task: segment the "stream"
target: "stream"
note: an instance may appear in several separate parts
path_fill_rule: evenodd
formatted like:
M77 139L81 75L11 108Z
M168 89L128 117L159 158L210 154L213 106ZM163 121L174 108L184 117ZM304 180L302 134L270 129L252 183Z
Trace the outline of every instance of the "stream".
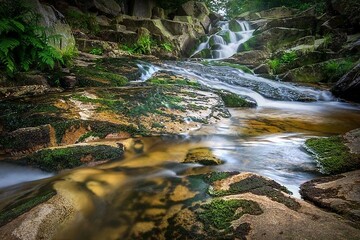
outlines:
M62 172L55 177L33 169L1 164L0 207L9 201L13 200L20 191L34 188L38 185L54 184L55 188L64 190L77 196L81 216L75 223L64 230L68 239L142 239L141 229L163 225L163 220L170 212L190 204L187 197L205 186L197 186L190 192L177 190L178 185L190 188L193 183L189 176L217 171L253 172L270 178L285 186L292 192L294 197L300 198L299 185L321 175L312 156L304 149L303 145L306 139L315 136L327 136L344 133L350 130L360 127L360 106L338 101L329 92L308 87L261 78L230 67L220 66L209 66L194 61L166 61L159 65L141 64L144 73L139 81L144 81L156 72L163 71L196 80L206 86L217 89L224 89L257 101L258 107L253 109L230 108L231 117L184 135L142 138L145 148L142 154L127 152L124 158L91 168L79 168ZM203 166L199 164L180 164L189 150L198 147L210 147L216 156L224 161L224 165L214 166ZM210 196L198 194L197 199L205 199ZM227 57L232 54L219 55Z

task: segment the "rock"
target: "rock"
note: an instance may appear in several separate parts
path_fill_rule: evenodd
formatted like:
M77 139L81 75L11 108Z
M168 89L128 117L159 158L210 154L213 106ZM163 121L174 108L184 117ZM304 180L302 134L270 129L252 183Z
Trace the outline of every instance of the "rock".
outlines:
M101 38L103 41L107 41L112 42L124 44L130 44L135 43L137 39L137 35L136 32L130 31L124 30L126 31L118 31L110 30L106 30L99 33L101 34Z
M274 19L270 21L269 21L263 26L256 30L254 34L257 34L265 31L275 27L289 28L304 29L308 29L312 32L310 33L315 33L316 28L317 24L317 20L315 16L302 16L298 17L292 17L288 18Z
M357 64L351 71L343 76L335 85L331 90L332 93L336 96L349 100L353 101L360 102L360 98L359 94L360 90L360 64Z
M285 28L283 27L274 27L255 35L251 39L246 42L250 48L259 50L260 49L268 49L275 52L285 47L290 47L299 39L306 36L310 35L312 31L308 29Z
M167 238L184 239L191 234L191 238L200 239L309 239L315 237L319 239L340 239L355 238L360 235L360 230L356 228L356 225L350 225L354 222L347 221L334 214L326 212L302 200L292 198L286 193L286 189L277 183L271 180L252 173L238 173L215 172L203 175L203 180L210 184L209 193L213 196L219 196L205 201L198 201L193 206L184 208L176 213L172 219L172 223L167 230ZM318 231L319 227L323 231Z
M43 74L35 72L28 72L26 73L17 73L15 76L15 81L11 81L4 82L4 85L2 86L24 86L37 85L41 85L45 87L49 87L49 85L47 79ZM1 83L0 85L1 87Z
M2 136L1 143L6 153L16 157L29 154L43 148L56 146L55 130L49 125L43 125L43 126L24 128L19 129L15 131L9 133L4 136Z
M11 99L27 97L44 95L48 93L62 91L58 89L52 89L46 86L42 85L30 85L28 86L8 87L4 87L0 88L0 98L1 100L6 99Z
M46 35L51 36L55 35L60 37L54 41L50 41L50 44L59 50L64 53L68 52L70 53L74 52L75 46L75 40L71 30L70 26L66 23L65 18L62 14L55 9L49 5L42 4L37 0L30 0L25 3L37 14L39 14L39 22L41 26L45 27L45 31Z
M266 64L260 64L259 66L254 69L253 70L255 74L270 74L270 69L268 65Z
M223 100L226 107L230 107L234 108L237 107L256 108L257 106L257 104L255 100L249 97L245 96L240 96L236 94L223 90L219 90L217 93L221 96L222 100Z
M349 24L346 18L342 16L333 16L328 20L323 23L320 27L320 31L323 35L327 34L331 34L335 29L342 28L346 28L348 25Z
M111 22L109 18L103 15L99 15L101 16L96 16L96 20L100 27L108 27L110 26L110 22Z
M132 14L130 15L143 18L151 18L152 16L152 11L156 6L156 2L153 0L135 0L133 1L132 10Z
M360 170L348 172L342 174L326 177L324 177L312 180L301 185L301 190L300 192L304 199L312 202L318 206L328 209L341 215L350 220L360 223L360 185L358 184L360 181Z
M351 154L356 154L360 155L360 129L356 129L346 133L343 137L344 138L346 142L345 144L349 149Z
M76 78L76 76L68 75L61 77L60 82L61 87L63 87L65 89L71 89L75 88L78 82Z
M196 1L189 1L181 5L181 6L178 10L178 15L183 16L190 16L199 19L201 24L203 27L205 31L207 31L210 25L211 21L209 17L210 12L207 7L205 3Z
M359 145L359 129L353 131L348 133L344 136L334 136L326 138L313 138L309 139L305 142L305 146L308 151L314 154L316 161L317 161L321 171L327 174L336 174L345 172L355 170L360 168L360 157L358 143Z
M154 7L152 10L152 17L150 18L155 19L163 19L167 18L165 16L165 12L163 8L158 7Z
M355 26L355 27L359 27L360 21L360 7L358 4L351 1L345 0L331 0L331 6L334 11L348 18L351 24Z
M92 50L95 49L101 49L105 52L110 52L114 50L114 49L118 49L118 42L105 41L99 40L85 39L77 38L76 41L76 45L78 49L79 50L88 53ZM116 36L116 32L117 34L119 32L111 31L105 31L104 35L104 39L106 36L108 39L121 41L121 40L125 39L129 41L130 42L131 40L135 41L136 39L136 33L133 32L128 35L125 33L123 34L119 33L120 36Z
M276 19L290 17L294 16L297 10L285 7L276 7L278 8L273 8L268 10L257 12L256 13L246 12L242 14L237 17L238 19L249 20L254 21L252 20L257 20L261 18L270 19Z
M183 162L184 163L198 163L204 165L219 165L223 163L222 161L215 156L213 154L210 148L197 148L195 149L189 150L185 159Z
M236 54L230 58L229 59L225 59L224 61L234 63L245 65L257 67L261 62L263 62L271 55L267 52L262 50L253 50L251 51L241 52Z
M233 32L238 32L243 31L242 27L241 26L237 21L237 20L234 19L230 21L229 24L229 30L231 30Z
M41 150L34 153L18 160L19 161L31 166L36 166L43 170L51 172L58 171L65 169L74 168L86 164L97 162L103 163L105 161L114 159L118 159L122 157L124 152L120 148L107 145L83 145L79 146L75 145L73 146L69 146L58 148L54 148Z

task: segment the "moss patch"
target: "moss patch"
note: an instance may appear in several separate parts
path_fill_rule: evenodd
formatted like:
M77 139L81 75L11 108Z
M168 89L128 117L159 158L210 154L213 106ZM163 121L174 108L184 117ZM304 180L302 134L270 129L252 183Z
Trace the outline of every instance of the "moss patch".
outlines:
M229 92L225 91L219 91L216 93L218 93L224 102L225 106L228 107L252 107L256 106L256 104L248 101L244 98L234 93Z
M241 70L242 71L249 74L253 74L252 70L246 66L238 64L225 62L219 61L205 61L205 60L201 62L201 63L208 66L225 66Z
M90 162L102 160L107 160L116 158L120 158L123 154L123 150L122 149L104 145L99 145L97 146L80 146L65 148L49 149L41 150L19 160L19 162L25 162L29 165L36 166L46 171L52 171L50 172L58 171L63 169L72 168L80 166L85 163Z
M243 214L259 215L263 213L262 209L260 207L257 202L246 200L233 200L214 199L210 203L202 205L201 208L204 210L198 214L199 220L205 224L205 229L208 229L208 227L214 228L218 230L224 230L227 232L231 231L231 222L235 220L240 218Z
M56 191L54 190L48 190L34 197L18 202L20 203L13 204L1 210L0 217L0 226L2 226L28 211L34 207L48 200L55 195L56 195Z
M211 173L203 175L203 180L207 183L211 184L219 180L225 179L229 177L240 173L238 172L211 172Z
M187 79L178 78L156 77L157 78L152 78L147 81L147 83L155 85L179 85L184 86L199 87L200 85L198 82Z
M360 156L350 153L349 148L345 144L343 138L339 136L332 136L334 137L322 138L316 138L308 139L305 143L306 148L315 155L316 159L321 167L321 171L328 174L335 174L349 171L354 170L359 168L360 160Z

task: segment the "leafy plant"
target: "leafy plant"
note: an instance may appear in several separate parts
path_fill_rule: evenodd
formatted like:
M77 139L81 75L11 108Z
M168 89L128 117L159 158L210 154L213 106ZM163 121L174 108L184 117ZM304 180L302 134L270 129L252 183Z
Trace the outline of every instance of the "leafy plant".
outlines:
M136 43L135 43L132 45L127 45L125 44L121 46L121 48L131 54L151 54L151 48L154 43L149 35L145 35L140 37L139 38Z
M272 69L273 73L277 73L279 71L282 64L289 64L296 60L297 56L298 57L296 52L292 51L290 52L285 52L281 57L273 59L268 62L271 69Z
M102 55L103 53L103 49L101 48L94 48L88 53L95 55Z
M29 9L25 7L20 0L16 0L15 2L5 1L0 11L0 64L4 66L8 74L12 74L17 71L28 71L32 67L36 67L42 69L54 69L55 66L64 63L61 53L53 47L49 45L49 40L55 37L50 37L46 36L44 29L38 25L38 16Z
M281 63L279 59L272 59L274 60L269 60L269 62L268 62L271 69L272 69L273 73L275 73L279 70Z
M162 48L166 51L171 52L173 51L173 45L171 43L167 42L161 44Z
M344 75L351 70L354 65L354 62L349 59L345 59L341 60L334 60L328 61L325 65L324 69L325 71L329 82L333 82L338 80Z

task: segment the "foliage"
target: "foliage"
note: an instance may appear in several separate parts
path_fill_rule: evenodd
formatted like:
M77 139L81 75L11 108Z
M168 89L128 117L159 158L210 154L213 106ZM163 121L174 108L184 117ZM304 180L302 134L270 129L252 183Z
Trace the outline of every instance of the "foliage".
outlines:
M138 40L134 44L130 45L122 45L121 48L131 54L151 54L151 49L154 44L155 44L154 42L149 35L142 35L144 36L140 36Z
M344 140L338 136L326 138L316 138L308 139L305 143L305 145L310 152L314 153L319 164L323 173L334 174L350 171L359 168L360 156L350 153L349 148L344 144Z
M166 51L171 52L173 51L173 45L171 43L167 42L161 44L162 48Z
M325 68L324 70L326 74L328 81L329 82L333 82L338 81L341 77L347 73L353 68L354 64L354 62L349 59L344 59L342 60L333 60L329 61L325 64Z
M298 57L296 52L292 51L288 52L285 52L281 57L275 58L271 60L268 61L269 65L273 72L273 73L277 73L279 70L282 64L289 64L296 60L297 58Z
M103 49L101 48L94 48L88 53L95 55L102 55L103 53Z
M21 0L17 0L14 2L5 1L1 7L0 12L0 64L4 66L8 74L12 74L17 71L27 71L34 66L43 70L48 69L52 69L56 66L64 63L61 53L48 44L51 39L55 37L55 36L50 37L46 36L44 29L38 25L38 16L24 6Z

